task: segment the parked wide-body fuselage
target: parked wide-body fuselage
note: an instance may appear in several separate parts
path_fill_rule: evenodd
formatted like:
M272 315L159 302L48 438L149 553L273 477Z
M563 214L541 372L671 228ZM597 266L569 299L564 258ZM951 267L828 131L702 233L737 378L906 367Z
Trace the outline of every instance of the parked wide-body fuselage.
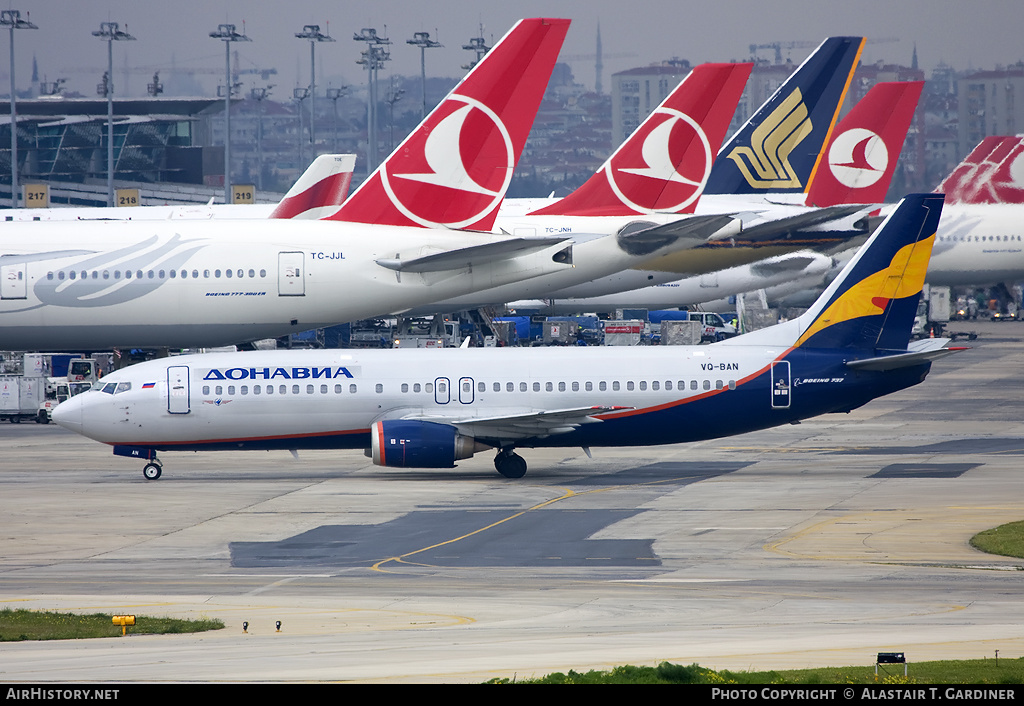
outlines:
M468 254L466 264L453 263L447 270L397 272L393 263L509 239L497 236L433 230L341 222L336 221L149 222L3 223L0 257L0 338L8 349L108 348L114 346L212 346L283 335L372 316L399 312L427 299L450 297L566 267L551 260L561 246L547 242L521 254L474 263ZM392 268L377 264L377 260L390 261Z
M160 449L235 449L370 448L370 426L381 419L443 420L469 430L491 418L533 414L540 410L575 410L597 404L614 409L564 432L538 427L537 434L508 439L481 426L474 437L496 447L513 441L519 446L620 446L686 442L748 432L828 412L850 410L876 397L923 381L931 363L907 367L896 374L851 369L845 362L858 356L827 350L711 345L699 347L606 348L496 349L462 349L310 352L272 351L180 357L147 362L107 375L101 388L84 394L61 414L60 423L104 443Z

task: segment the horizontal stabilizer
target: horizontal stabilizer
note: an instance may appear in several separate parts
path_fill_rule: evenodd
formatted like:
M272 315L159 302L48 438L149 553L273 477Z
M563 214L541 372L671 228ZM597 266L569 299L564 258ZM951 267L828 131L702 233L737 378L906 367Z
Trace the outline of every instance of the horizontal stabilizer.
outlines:
M759 224L746 228L742 232L742 239L746 241L769 241L778 239L794 232L845 218L873 207L862 205L838 205L809 211Z
M460 269L473 266L478 266L542 250L568 241L564 238L513 238L508 240L471 246L408 259L394 258L379 259L375 262L383 267L400 272L426 273ZM564 260L567 265L571 264L571 251L566 251Z
M658 225L631 232L621 232L618 236L620 242L661 242L668 238L684 238L693 239L696 245L706 240L718 231L730 224L735 218L730 214L712 214L714 215L692 216L662 225Z
M908 352L846 362L847 366L856 370L885 371L918 365L936 360L945 356L968 349L964 347L948 347L949 339L924 339L910 345Z

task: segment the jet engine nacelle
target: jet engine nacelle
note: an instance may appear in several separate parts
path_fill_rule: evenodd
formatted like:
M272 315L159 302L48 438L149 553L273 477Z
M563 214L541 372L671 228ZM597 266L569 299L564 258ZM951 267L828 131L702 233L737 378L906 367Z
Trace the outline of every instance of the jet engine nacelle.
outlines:
M387 420L374 423L371 428L371 458L375 465L394 467L421 468L454 468L455 461L472 457L475 452L487 449L487 445L476 442L474 438L459 434L455 427L434 422L403 420Z

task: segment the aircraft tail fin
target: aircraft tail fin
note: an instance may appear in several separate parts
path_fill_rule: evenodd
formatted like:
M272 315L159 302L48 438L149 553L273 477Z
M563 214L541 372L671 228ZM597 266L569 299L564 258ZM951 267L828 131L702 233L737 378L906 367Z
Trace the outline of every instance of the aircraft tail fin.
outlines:
M541 18L520 20L357 190L331 219L378 224L484 230L491 229L530 130L569 25L569 20Z
M824 207L842 204L883 203L924 85L923 81L908 82L889 82L876 84L867 93L838 124L826 152L826 158L815 175L808 192L807 205Z
M913 194L905 197L808 311L796 320L797 336L794 347L870 350L875 352L905 350L909 341L943 205L943 194Z
M1024 136L988 136L951 172L935 191L946 193L948 203L977 204L1002 203L1024 203Z
M288 191L269 217L276 219L319 219L333 214L340 208L348 194L352 178L356 158L355 154L319 155Z
M692 213L709 175L714 156L720 147L753 66L749 63L706 64L695 67L587 182L568 196L532 215L567 215L606 216L657 213Z
M711 194L805 193L821 158L822 148L828 142L865 42L864 37L832 37L825 40L731 138L716 158L705 192Z

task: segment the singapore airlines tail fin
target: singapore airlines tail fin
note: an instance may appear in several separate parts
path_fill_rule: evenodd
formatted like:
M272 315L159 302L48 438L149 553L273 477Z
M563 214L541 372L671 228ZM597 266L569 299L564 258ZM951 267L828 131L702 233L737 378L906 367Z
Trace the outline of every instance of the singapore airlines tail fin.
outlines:
M826 152L826 157L813 178L806 205L824 207L842 204L859 204L882 203L890 186L897 162L924 85L923 81L891 82L876 84L838 124Z
M541 18L521 20L510 30L351 197L331 219L389 225L490 230L525 143L569 25L569 20Z
M833 37L825 40L731 138L718 155L705 190L705 194L805 193L811 182L821 156L822 148L828 142L865 42L864 37Z
M796 319L723 342L719 345L762 345L786 348L820 348L865 353L880 356L906 352L943 204L943 194L914 194L905 197L808 311ZM944 344L946 339L933 339Z
M1024 136L987 136L952 172L939 186L936 191L946 193L947 203L976 204L1008 203L1013 204L1024 203Z
M654 213L692 213L710 173L714 157L722 142L752 68L750 63L706 64L696 67L648 117L587 182L568 196L547 207L537 211L533 215L615 216Z
M355 154L327 154L318 156L299 178L271 213L268 218L281 219L320 219L334 214L344 202L350 187L356 159Z

